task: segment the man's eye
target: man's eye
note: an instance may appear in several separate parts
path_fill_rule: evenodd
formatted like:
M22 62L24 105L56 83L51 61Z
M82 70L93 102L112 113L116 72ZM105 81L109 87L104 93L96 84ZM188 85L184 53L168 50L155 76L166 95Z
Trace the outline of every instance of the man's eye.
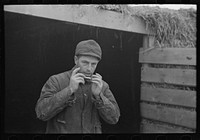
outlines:
M97 64L92 64L93 67L97 66L95 65Z

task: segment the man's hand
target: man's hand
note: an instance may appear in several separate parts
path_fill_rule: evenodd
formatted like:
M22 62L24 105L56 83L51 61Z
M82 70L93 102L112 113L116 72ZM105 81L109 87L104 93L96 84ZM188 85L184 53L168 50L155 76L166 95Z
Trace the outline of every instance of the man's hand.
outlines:
M92 91L95 97L99 97L99 95L102 89L103 85L102 76L100 74L96 73L96 75L93 75L92 78Z
M80 70L80 66L79 68L76 68L72 73L70 80L70 82L69 86L72 91L72 93L76 91L78 89L79 83L83 83L84 84L85 83L84 79L85 75L81 73L76 73Z

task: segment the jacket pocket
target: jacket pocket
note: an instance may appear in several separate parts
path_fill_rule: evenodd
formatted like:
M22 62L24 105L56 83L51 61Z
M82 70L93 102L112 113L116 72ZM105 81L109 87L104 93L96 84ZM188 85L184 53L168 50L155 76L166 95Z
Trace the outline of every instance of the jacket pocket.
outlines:
M66 121L65 120L57 119L57 123L58 122L62 124L66 124Z
M56 122L60 123L61 124L66 124L66 122L64 118L64 112L60 112L57 116L56 118Z

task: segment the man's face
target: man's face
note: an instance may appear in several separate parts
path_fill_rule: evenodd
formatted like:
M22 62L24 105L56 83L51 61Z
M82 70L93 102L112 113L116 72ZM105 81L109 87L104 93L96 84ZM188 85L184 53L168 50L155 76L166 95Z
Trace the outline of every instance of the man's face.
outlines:
M94 72L96 68L99 61L96 57L88 56L78 56L80 57L75 56L75 64L80 67L80 68L79 72L84 74L86 76L91 76Z

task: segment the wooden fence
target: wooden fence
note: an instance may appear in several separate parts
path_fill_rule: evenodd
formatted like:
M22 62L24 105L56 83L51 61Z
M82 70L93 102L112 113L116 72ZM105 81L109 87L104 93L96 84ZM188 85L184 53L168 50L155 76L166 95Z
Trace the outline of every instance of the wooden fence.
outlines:
M141 98L140 107L142 119L141 126L141 133L152 133L156 132L161 133L181 133L185 132L190 133L195 132L196 128L196 48L154 48L146 52L141 50L140 51L139 61L142 65L141 72Z

